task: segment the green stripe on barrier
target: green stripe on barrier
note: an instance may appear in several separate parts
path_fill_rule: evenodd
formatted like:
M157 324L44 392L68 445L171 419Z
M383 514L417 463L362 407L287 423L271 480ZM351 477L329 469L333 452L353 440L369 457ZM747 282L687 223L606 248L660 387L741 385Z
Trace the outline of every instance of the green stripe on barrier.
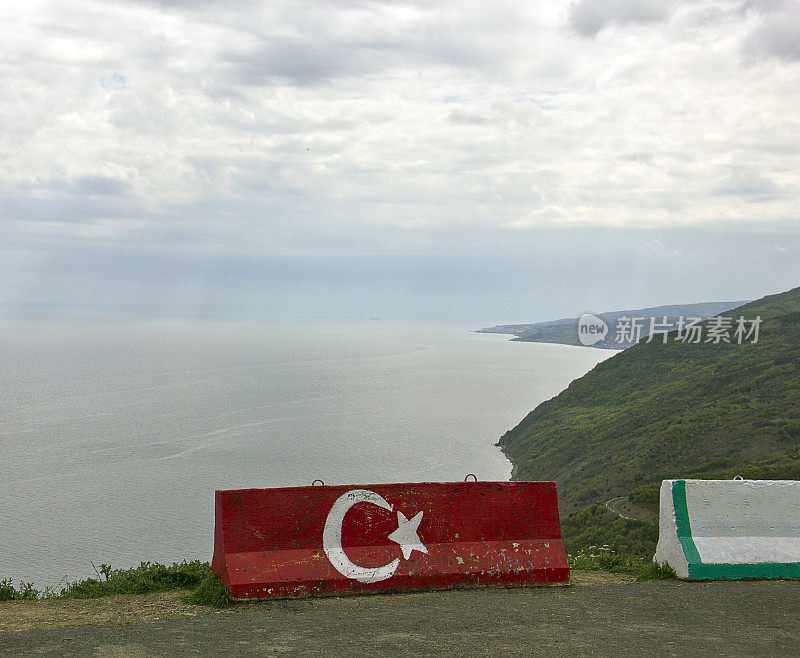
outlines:
M694 579L732 579L755 578L800 578L800 562L784 563L722 563L704 564L701 559L692 535L691 525L688 512L685 480L675 480L672 485L673 506L675 513L678 537L688 564L689 578Z
M692 570L692 565L701 565L702 562L692 536L691 527L688 512L686 493L686 485L685 480L677 480L672 483L672 488L673 506L676 518L677 534L689 566L689 573L690 577L694 577Z
M692 579L732 579L755 578L800 578L800 562L793 563L757 563L735 564L728 563L706 564L701 563L695 564L689 563L689 574Z

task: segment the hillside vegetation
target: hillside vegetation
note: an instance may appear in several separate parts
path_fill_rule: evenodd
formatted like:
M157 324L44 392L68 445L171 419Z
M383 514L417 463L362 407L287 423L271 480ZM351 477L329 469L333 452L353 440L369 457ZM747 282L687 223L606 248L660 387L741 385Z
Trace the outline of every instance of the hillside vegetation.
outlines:
M558 483L561 510L565 516L578 509L665 479L702 473L737 472L762 468L792 468L800 459L800 287L755 301L722 314L733 317L762 318L758 343L678 343L671 334L667 343L643 341L599 364L558 396L539 405L520 424L502 437L499 444L515 465L515 479L554 480Z

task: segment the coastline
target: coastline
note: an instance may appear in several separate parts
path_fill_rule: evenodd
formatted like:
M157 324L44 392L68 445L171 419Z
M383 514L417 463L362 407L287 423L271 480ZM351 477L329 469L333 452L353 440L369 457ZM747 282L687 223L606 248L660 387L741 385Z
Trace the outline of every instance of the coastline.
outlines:
M516 478L518 469L517 466L505 452L501 446L501 450L503 450L503 453L512 465L512 469L511 474L510 481L514 481Z

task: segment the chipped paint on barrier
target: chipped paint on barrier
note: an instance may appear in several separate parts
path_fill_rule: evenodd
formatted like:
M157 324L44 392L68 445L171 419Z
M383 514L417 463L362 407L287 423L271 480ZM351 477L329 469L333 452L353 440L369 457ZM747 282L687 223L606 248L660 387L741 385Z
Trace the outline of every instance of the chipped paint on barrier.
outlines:
M441 588L462 585L505 585L566 582L570 576L561 539L555 483L541 482L470 482L466 483L421 483L348 487L301 487L217 492L217 506L213 568L236 598L304 595L310 593L326 594L381 589Z

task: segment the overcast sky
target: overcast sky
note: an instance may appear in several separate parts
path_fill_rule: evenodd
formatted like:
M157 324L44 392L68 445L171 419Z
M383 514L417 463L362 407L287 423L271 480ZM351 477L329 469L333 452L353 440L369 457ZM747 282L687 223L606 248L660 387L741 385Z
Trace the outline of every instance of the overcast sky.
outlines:
M522 321L670 303L748 299L800 285L800 1L580 0L576 2L260 2L73 1L3 3L0 13L0 310L214 317L270 316L425 317Z

